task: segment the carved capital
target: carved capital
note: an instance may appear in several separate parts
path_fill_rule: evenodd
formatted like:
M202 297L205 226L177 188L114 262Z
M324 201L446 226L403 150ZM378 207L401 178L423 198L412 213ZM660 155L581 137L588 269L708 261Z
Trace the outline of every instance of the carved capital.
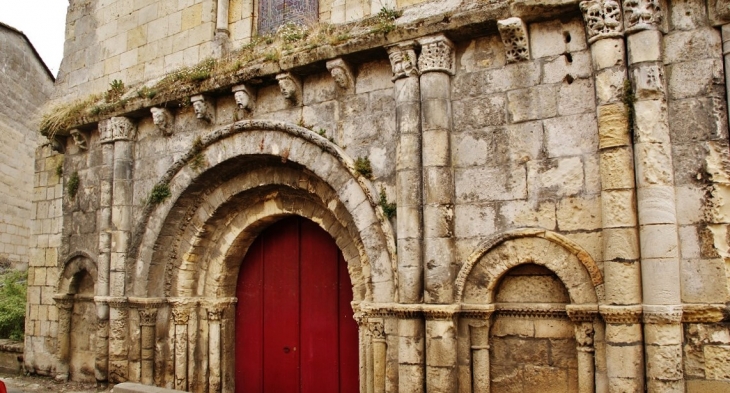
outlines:
M337 58L329 61L326 63L326 67L331 74L337 86L341 88L346 90L350 89L354 87L355 81L354 75L352 71L350 66L341 58Z
M136 125L129 118L125 117L112 117L109 121L108 126L111 132L111 136L114 141L129 141L135 139L136 129Z
M175 325L186 325L189 321L190 315L190 311L191 311L189 307L184 305L177 305L172 308L172 315L173 321Z
M575 325L574 329L575 333L575 337L579 351L590 352L594 352L594 330L592 322L580 322Z
M368 321L368 329L373 339L380 340L385 340L385 332L383 320L379 319L373 320L372 319Z
M606 323L617 324L636 324L641 322L641 317L643 310L641 305L623 306L617 306L601 305L599 308L599 312Z
M627 34L644 30L657 30L662 22L663 14L659 0L623 0L624 24L624 28Z
M102 144L113 143L114 140L112 136L111 119L105 119L98 122L98 127L100 135L100 143Z
M511 63L530 60L530 53L528 33L524 23L519 17L514 17L498 21L497 24L502 40L505 46L507 62Z
M70 129L70 134L73 140L75 145L81 150L84 151L88 150L88 139L85 133L77 129L72 129L71 131Z
M586 26L586 30L588 37L588 42L592 43L603 38L619 37L623 35L623 24L620 3L616 0L589 0L580 2L580 8L582 12Z
M392 80L395 81L402 78L420 75L417 64L417 58L415 50L416 44L414 40L405 42L386 47L392 67L393 76Z
M140 309L138 310L140 321L140 325L145 326L155 326L157 318L157 308L150 308L148 309Z
M436 71L445 72L451 75L455 75L455 53L453 43L443 35L439 35L426 37L417 40L421 46L421 52L418 61L418 67L421 73L432 72Z
M570 305L566 305L566 311L570 319L574 322L591 322L598 316L599 310L598 305L594 304L590 305L568 304Z
M681 323L683 310L681 305L644 305L643 310L643 322L649 324L677 324Z

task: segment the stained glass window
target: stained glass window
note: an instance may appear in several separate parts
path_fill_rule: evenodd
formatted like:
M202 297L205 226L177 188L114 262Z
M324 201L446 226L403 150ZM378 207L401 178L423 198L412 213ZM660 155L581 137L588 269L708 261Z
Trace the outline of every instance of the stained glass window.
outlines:
M301 24L310 24L318 20L318 0L259 0L258 34L261 35L275 33L278 27L284 24L291 22Z

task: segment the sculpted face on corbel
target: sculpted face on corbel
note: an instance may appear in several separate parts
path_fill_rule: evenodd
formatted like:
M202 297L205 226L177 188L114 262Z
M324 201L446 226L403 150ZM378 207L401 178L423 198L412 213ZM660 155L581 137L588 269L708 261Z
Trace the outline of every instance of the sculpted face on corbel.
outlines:
M85 134L80 131L76 129L71 129L70 134L76 146L81 150L88 150L87 139Z
M202 120L208 122L212 122L212 112L207 101L203 95L197 95L190 98L194 109L195 114L197 119Z
M246 85L242 84L233 87L232 90L237 106L241 109L249 111L253 110L254 106L254 97L250 89Z
M152 107L150 110L152 114L153 122L158 129L163 135L167 136L173 134L173 116L168 110L164 108Z
M344 60L339 58L327 62L326 65L327 69L330 71L331 75L337 86L343 89L348 89L354 85L354 77L350 67Z
M276 78L277 78L282 96L286 99L295 103L299 101L299 97L301 96L301 85L297 78L293 74L286 72L287 73L278 74Z

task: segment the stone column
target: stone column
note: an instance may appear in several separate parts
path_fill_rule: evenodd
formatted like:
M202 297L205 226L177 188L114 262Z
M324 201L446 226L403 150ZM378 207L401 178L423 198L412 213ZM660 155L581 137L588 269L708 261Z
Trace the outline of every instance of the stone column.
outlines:
M730 33L730 24L725 24L721 26L722 45L723 53L726 84L726 92L730 92ZM730 104L727 108L728 112L728 117L730 120ZM730 7L726 8L730 9Z
M128 380L128 360L129 346L127 340L129 325L129 310L126 298L110 298L109 303L110 307L109 312L109 339L108 337L109 348L108 352L109 356L109 381L113 383L120 383Z
M187 391L188 383L188 331L187 327L190 317L190 307L186 304L175 304L172 309L172 316L175 327L174 348L174 389L179 390Z
M491 322L491 316L494 311L494 305L489 305L487 309L476 311L465 311L461 316L469 320L470 338L472 391L475 393L491 393L490 380L490 348L489 337Z
M97 322L98 326L96 344L95 376L98 387L103 388L107 386L108 380L109 358L109 306L106 297L97 296L94 300L96 305L97 315Z
M575 337L577 344L578 382L578 393L595 393L595 367L594 328L593 324L598 314L598 305L577 305L571 304L566 306L566 311L571 320L574 324Z
M399 297L399 302L406 304L421 303L423 294L423 271L422 262L423 252L422 201L421 114L419 71L416 64L415 41L408 41L391 46L387 48L393 71L394 91L396 110L396 127L399 136L396 157L396 182L398 213L396 217L398 230L397 238ZM410 315L398 321L399 338L399 390L417 393L424 390L423 321L420 317Z
M229 16L230 0L217 0L216 25L216 29L214 39L215 46L214 49L214 55L219 58L228 53L230 42L230 33L228 25Z
M443 34L421 38L418 41L421 46L421 53L418 60L418 66L421 73L420 84L421 113L422 117L423 215L423 259L425 291L424 296L425 303L447 304L453 302L453 273L454 243L453 239L454 193L453 172L450 153L450 140L452 127L451 116L451 77L454 73L454 53L453 44Z
M208 365L209 369L208 378L208 382L209 386L208 391L212 393L218 393L222 391L222 349L221 345L222 341L222 317L227 307L235 301L235 299L226 299L223 301L213 302L207 306L208 328Z
M140 339L141 357L141 368L140 372L141 376L141 383L148 385L154 385L154 357L156 337L157 307L150 306L138 309L141 330Z
M630 313L642 302L641 287L641 275L637 221L634 167L629 115L629 96L621 8L615 0L589 0L580 3L586 25L586 31L590 45L595 76L595 87L599 136L599 151L601 186L603 248L606 303L614 314L622 312L622 307L628 307L625 313ZM606 320L606 350L609 392L642 392L644 384L643 372L642 335L640 321L630 325L612 323ZM625 363L637 365L635 367L622 367Z
M426 320L426 391L433 392L455 393L458 389L457 354L457 330L454 318L456 311L456 306L437 306L432 308L425 308L424 313Z
M73 297L68 295L55 295L54 298L58 312L58 327L57 331L58 349L58 362L56 379L59 380L67 381L69 377L70 347L70 339L73 305Z
M368 327L372 342L372 368L373 390L374 393L385 393L386 371L386 353L387 349L385 329L383 320L379 318L370 318L368 322Z
M634 93L634 150L636 165L637 195L642 273L643 301L645 308L653 314L674 315L681 312L679 243L675 200L672 151L669 133L666 94L662 54L663 34L660 30L663 15L660 2L653 0L625 0L624 4L624 26L627 36L628 60ZM682 341L682 331L678 319L674 328L670 329L664 325L674 323L675 317L659 318L666 323L656 324L657 318L650 317L644 320L647 385L647 392L677 392L684 391L681 348L673 343Z

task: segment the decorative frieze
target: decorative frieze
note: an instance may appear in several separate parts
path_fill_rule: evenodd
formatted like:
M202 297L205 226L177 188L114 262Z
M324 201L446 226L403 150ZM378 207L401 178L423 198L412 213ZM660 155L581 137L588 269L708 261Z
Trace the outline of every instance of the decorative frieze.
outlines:
M173 134L174 130L174 120L173 116L170 111L165 108L152 107L150 110L153 118L153 122L157 128L164 136L168 136Z
M606 323L615 324L635 324L640 323L643 310L642 305L622 306L601 305L599 308L599 312Z
M416 41L408 41L393 45L386 48L388 53L391 64L393 75L392 81L411 76L416 76L420 75L417 63L417 56L415 51Z
M643 322L649 324L679 324L682 320L682 305L644 305L643 310Z
M195 115L197 119L202 120L211 124L213 120L213 114L212 109L203 95L195 95L190 98L191 103L192 103Z
M721 321L728 315L730 315L729 310L725 304L684 304L682 312L682 323L716 323Z
M84 151L88 150L88 144L86 134L77 129L73 129L69 132L73 140L75 145L81 150Z
M240 109L248 111L252 111L254 108L255 100L254 96L249 88L245 84L241 84L232 87L232 91L234 94L234 98L237 105Z
M329 71L337 86L342 89L346 90L354 87L355 80L354 75L349 65L341 58L337 58L329 61L326 63L326 67Z
M580 322L591 322L598 316L599 310L598 305L592 304L585 305L583 304L568 304L565 308L567 314L572 321L577 323Z
M580 8L582 12L586 26L586 30L588 37L588 42L591 43L604 38L619 37L623 35L623 25L620 5L618 1L614 0L588 0L580 3Z
M455 53L453 43L443 35L439 35L426 37L418 40L421 47L421 52L418 61L418 67L421 73L431 72L436 71L445 72L451 75L455 75Z
M511 63L530 60L530 53L528 33L524 23L519 17L514 17L498 21L497 24L502 40L505 46L507 62Z
M659 0L624 0L623 4L624 18L624 25L626 33L630 33L643 30L658 29L662 21L663 14Z

